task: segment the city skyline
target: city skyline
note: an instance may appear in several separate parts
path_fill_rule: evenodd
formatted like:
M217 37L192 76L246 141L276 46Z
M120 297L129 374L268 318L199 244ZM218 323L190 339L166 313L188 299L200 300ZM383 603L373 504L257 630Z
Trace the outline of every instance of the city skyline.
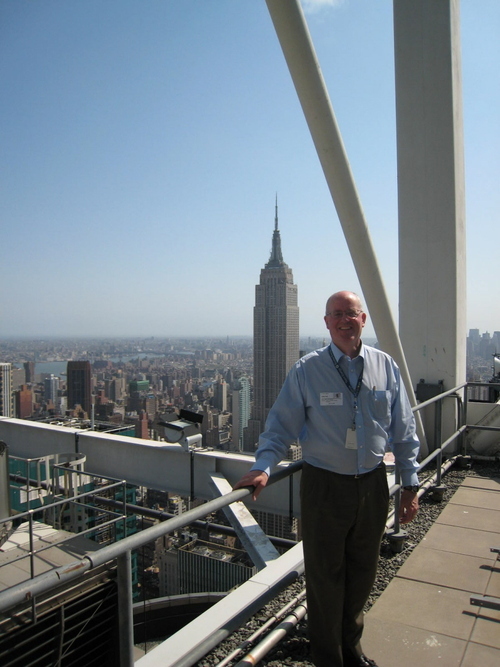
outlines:
M326 298L340 288L361 292L331 198L264 2L235 3L228 0L171 2L128 0L35 3L19 0L0 5L0 86L2 91L0 159L3 180L0 327L0 337L115 337L251 335L254 287L273 224L273 204L278 192L283 250L299 288L300 336L327 336L322 320ZM398 299L396 164L392 3L308 1L303 6L347 151L395 317ZM500 300L491 285L484 290L484 275L491 265L489 245L496 234L500 195L493 179L499 170L500 144L497 117L500 95L498 79L500 4L492 0L461 3L465 159L466 163L468 326L491 332L500 328ZM374 334L368 317L366 336Z
M88 420L91 413L91 402L95 404L97 420L115 424L129 417L134 423L136 437L148 437L144 412L150 417L165 408L165 398L179 409L188 401L188 408L199 412L200 394L221 414L233 414L232 423L235 430L231 440L226 417L216 420L207 412L206 436L214 446L225 446L230 440L237 449L253 451L255 441L262 429L261 420L267 412L266 401L272 400L271 393L277 389L272 380L284 369L282 363L268 363L274 370L268 377L259 372L258 354L250 336L216 341L212 339L149 339L106 340L33 341L31 345L20 342L0 342L0 406L0 415L34 420L63 419L68 423L77 418ZM500 371L500 330L491 334L471 328L467 337L466 360L466 380L474 382L490 382ZM319 339L301 339L301 354L305 354L323 344ZM158 378L170 386L174 377L183 382L166 397ZM482 401L489 388L475 387L469 398ZM280 285L279 275L274 275L278 294L269 295L279 299ZM291 272L283 263L281 275L287 270L292 281ZM252 386L254 409L250 412ZM295 301L295 293L286 300ZM292 326L290 333L292 338L296 327Z

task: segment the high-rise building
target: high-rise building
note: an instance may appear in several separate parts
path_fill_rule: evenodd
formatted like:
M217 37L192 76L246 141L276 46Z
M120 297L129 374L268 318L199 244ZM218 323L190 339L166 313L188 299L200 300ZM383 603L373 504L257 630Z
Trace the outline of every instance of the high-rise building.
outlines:
M14 410L12 386L12 363L0 363L0 416L9 417L14 417Z
M59 377L52 375L44 380L44 397L46 401L50 402L55 405L56 405L59 387Z
M135 438L150 439L149 433L149 429L148 414L143 410L142 410L135 425Z
M276 201L275 210L275 222L270 259L261 271L260 282L256 287L256 300L254 310L254 398L252 419L258 421L263 429L267 415L279 392L290 368L299 357L299 315L297 286L293 284L292 271L284 261L282 255L280 233L278 227L278 209Z
M479 344L481 338L480 334L479 329L469 329L469 337L474 344Z
M240 451L244 449L243 433L248 424L250 417L250 409L251 401L250 384L249 380L246 376L242 376L238 382L232 396L232 436L233 446L236 451Z
M108 397L111 401L115 402L123 399L126 395L126 382L125 378L121 377L117 377L109 381Z
M16 417L22 419L26 418L31 417L33 410L33 395L31 389L30 390L27 384L23 384L18 391L15 392Z
M224 379L219 379L214 385L214 395L213 399L214 407L223 412L227 410L227 385Z
M25 380L26 384L34 383L35 381L35 362L33 361L28 361L23 364L25 372Z
M91 365L89 361L68 361L67 368L68 409L73 410L76 405L80 405L89 419L91 415L92 398L91 383Z

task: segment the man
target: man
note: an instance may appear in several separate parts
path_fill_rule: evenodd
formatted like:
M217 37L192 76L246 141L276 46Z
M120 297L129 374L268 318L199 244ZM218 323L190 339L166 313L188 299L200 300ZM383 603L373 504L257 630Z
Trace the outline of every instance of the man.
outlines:
M301 512L308 606L308 624L312 658L317 667L376 667L376 663L364 655L360 643L363 627L363 609L375 579L381 540L385 530L389 499L387 479L383 459L386 451L392 450L399 468L404 488L401 498L400 522L406 523L413 519L418 509L417 455L419 448L412 411L396 363L385 353L362 343L361 335L366 319L359 297L351 291L334 293L327 301L325 322L332 339L331 344L300 359L290 371L266 422L266 430L261 436L254 466L234 487L254 486L254 500L266 485L270 471L286 454L289 445L298 439L301 444L304 462L301 479Z

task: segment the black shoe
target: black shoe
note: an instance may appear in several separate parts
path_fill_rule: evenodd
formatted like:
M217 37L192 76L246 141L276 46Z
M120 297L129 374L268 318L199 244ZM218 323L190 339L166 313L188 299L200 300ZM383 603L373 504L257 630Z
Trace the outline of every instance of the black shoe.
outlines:
M358 667L377 667L377 666L374 660L368 658L363 654L362 654L357 663Z
M378 667L375 661L369 658L363 653L359 656L353 654L344 650L343 653L343 663L344 667Z
M378 667L374 660L368 658L366 655L363 654L359 657L350 656L348 657L344 655L344 667Z

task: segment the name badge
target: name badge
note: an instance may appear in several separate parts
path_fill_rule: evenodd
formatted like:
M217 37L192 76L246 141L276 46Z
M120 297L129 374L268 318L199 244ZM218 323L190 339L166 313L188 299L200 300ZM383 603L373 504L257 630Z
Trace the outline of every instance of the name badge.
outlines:
M346 449L356 450L357 448L357 433L355 429L353 431L352 427L347 429L345 444Z
M343 392L320 392L320 406L343 406Z

